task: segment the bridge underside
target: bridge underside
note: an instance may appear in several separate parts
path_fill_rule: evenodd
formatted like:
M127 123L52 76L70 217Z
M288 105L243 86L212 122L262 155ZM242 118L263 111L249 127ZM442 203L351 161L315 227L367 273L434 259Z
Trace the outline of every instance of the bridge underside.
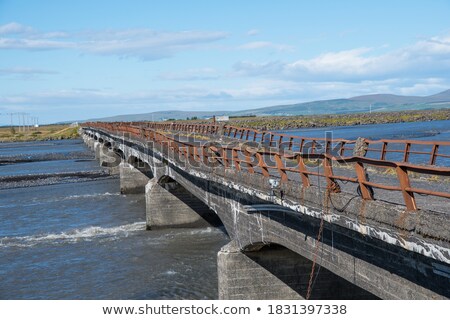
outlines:
M169 228L180 227L198 227L217 226L221 225L220 218L204 203L194 196L180 184L168 176L163 176L159 181L155 178L151 179L146 186L146 211L147 229Z
M218 255L219 299L305 299L310 291L309 299L378 299L375 295L336 275L318 264L315 265L314 272L312 276L313 265L312 261L290 250L279 245L265 245L261 248L257 246L255 250L248 251L251 247L244 251L240 250L234 241L222 248Z
M391 233L388 228L369 225L367 215L361 215L361 210L354 201L349 208L357 213L346 216L330 208L324 212L324 207L313 202L323 196L313 188L295 190L293 186L291 192L303 195L300 203L293 206L288 191L286 197L260 188L268 184L267 178L248 176L243 171L238 175L232 170L224 170L220 168L191 167L172 157L167 151L129 137L119 137L100 131L86 130L84 138L88 146L95 150L102 164L120 161L120 184L122 193L143 193L146 198L147 228L152 229L168 227L188 227L223 224L232 241L218 253L219 297L225 299L303 299L307 295L312 267L312 260L316 262L310 299L441 299L450 296L448 263L410 250L402 244L398 234ZM389 207L370 207L381 215L389 213ZM433 250L440 247L421 239L423 247ZM322 221L324 227L320 242L316 241ZM101 158L104 153L109 153L109 159Z

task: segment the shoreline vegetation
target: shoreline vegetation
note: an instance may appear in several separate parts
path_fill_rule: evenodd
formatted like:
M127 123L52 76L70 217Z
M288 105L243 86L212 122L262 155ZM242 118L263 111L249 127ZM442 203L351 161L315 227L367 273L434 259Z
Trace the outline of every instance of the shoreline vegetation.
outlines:
M79 138L78 131L79 126L73 126L65 124L66 125L43 125L39 127L35 128L27 128L23 129L22 127L14 126L13 127L7 126L0 128L0 142L16 142L39 141L61 140L66 139L74 139Z
M331 115L299 116L266 116L254 117L230 118L229 124L233 126L271 131L278 130L285 130L303 128L338 127L339 126L353 126L375 124L430 121L445 120L450 120L450 107L446 109L411 111L380 112ZM207 123L207 121L199 121L203 123Z

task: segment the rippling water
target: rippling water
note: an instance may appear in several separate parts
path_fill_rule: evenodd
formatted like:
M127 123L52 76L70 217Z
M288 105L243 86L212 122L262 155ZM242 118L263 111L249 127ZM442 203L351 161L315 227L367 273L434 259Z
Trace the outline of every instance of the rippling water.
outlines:
M0 288L0 299L212 299L217 298L217 283L216 256L219 249L229 241L221 229L212 228L198 229L175 229L152 231L145 231L145 201L143 195L120 195L118 178L108 178L89 181L0 190ZM99 169L97 161L85 159L81 161L71 160L44 161L13 164L0 166L0 176L42 173L73 172ZM44 149L50 144L49 152L71 152L72 148L77 151L85 148L80 141L67 141L67 145L58 141L59 149L50 143L39 144L39 152L33 143L6 145L7 153L0 144L0 155L28 154L28 147L35 153L46 154Z

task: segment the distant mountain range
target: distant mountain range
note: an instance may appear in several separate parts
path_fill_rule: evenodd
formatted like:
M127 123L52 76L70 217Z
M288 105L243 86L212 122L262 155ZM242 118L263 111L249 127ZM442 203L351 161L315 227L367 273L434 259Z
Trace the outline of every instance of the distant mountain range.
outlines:
M187 111L170 110L166 111L158 111L149 113L135 114L120 115L102 118L92 119L86 121L102 121L106 122L127 121L158 121L170 119L183 119L195 117L199 118L211 117L214 115L224 115L229 113L221 111L210 112L206 111Z
M358 96L345 99L322 100L288 105L280 105L254 109L250 109L239 111L179 111L175 110L136 114L120 115L96 119L91 119L88 121L157 121L171 119L183 119L195 117L200 118L210 117L214 115L245 116L243 115L270 116L307 115L322 114L338 114L368 112L371 110L375 112L390 111L415 110L446 108L450 108L450 89L439 93L425 97L415 96L406 96L387 94L378 94Z

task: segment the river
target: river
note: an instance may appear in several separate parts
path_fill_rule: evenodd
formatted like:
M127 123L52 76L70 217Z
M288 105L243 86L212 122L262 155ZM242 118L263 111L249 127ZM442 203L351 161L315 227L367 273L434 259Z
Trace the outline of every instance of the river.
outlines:
M35 181L36 186L16 187L7 184L0 191L0 299L217 299L217 284L216 255L219 249L229 241L223 230L214 228L194 229L175 229L156 231L145 231L145 200L143 195L120 195L118 177L104 177L81 180L77 178L41 184ZM0 158L31 161L0 165L0 177L33 174L89 171L101 169L81 140L67 141L0 144ZM51 158L72 158L65 160L33 161L38 154L40 160L47 154ZM73 159L74 155L83 155L83 158Z

